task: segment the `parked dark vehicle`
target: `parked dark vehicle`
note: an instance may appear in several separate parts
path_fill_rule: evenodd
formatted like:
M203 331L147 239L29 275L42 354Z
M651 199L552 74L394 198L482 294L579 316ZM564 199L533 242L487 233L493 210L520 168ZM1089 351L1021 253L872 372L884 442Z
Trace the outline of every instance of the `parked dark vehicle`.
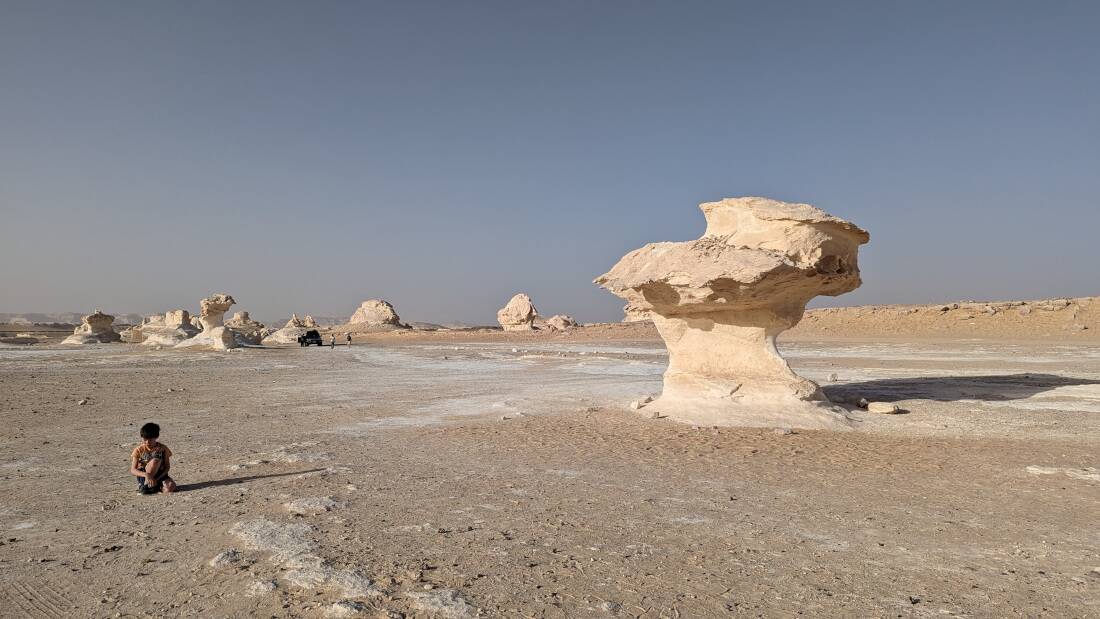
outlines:
M315 344L319 346L323 346L323 342L322 338L317 330L308 330L304 335L300 335L297 339L300 346L307 346Z

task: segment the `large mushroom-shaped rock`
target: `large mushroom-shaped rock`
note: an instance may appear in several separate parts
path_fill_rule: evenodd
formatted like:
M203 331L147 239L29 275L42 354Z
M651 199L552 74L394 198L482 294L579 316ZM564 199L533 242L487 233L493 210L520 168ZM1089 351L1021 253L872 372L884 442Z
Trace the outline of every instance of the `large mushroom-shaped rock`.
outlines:
M523 293L519 293L512 297L508 303L496 313L498 322L505 331L529 331L534 329L534 322L538 314L529 296Z
M403 329L408 327L402 323L392 304L384 300L378 299L371 299L361 303L349 319L349 325L361 328L384 330L391 329Z
M82 316L80 325L74 329L74 334L66 338L62 343L67 344L79 345L117 342L121 341L121 337L113 328L114 316L106 314L97 309L93 314Z
M146 318L140 328L141 342L143 346L174 346L179 343L195 336L199 333L199 329L192 325L188 310L176 309L167 311L164 315L156 315Z
M264 335L265 325L250 318L249 312L245 311L241 311L234 314L233 318L225 322L225 326L232 331L237 341L240 345L260 345Z
M236 301L230 296L223 293L218 293L201 300L199 321L203 330L198 335L176 344L176 348L190 348L194 347L218 350L224 350L239 347L233 332L224 325L224 314Z
M816 383L796 375L776 350L776 335L798 323L809 300L818 295L835 296L855 289L861 284L857 262L858 246L870 240L867 231L807 204L791 204L755 196L700 204L707 221L706 233L695 241L653 243L627 254L608 272L594 281L649 314L670 351L662 395L646 408L680 421L711 425L778 426L806 428L845 428L851 425L842 408L831 405Z
M296 314L292 314L291 319L280 329L270 333L262 338L262 344L267 345L292 344L298 342L298 337L305 334L308 329L306 322L312 322L311 318L307 316L308 321L304 321L298 318ZM316 326L315 321L312 325Z

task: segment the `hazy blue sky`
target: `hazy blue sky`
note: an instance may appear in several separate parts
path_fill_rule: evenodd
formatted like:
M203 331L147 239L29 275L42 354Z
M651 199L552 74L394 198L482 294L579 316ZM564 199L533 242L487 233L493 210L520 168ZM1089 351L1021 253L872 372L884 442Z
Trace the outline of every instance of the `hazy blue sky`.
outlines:
M582 320L618 320L622 301L589 283L626 252L649 241L694 239L704 229L698 202L753 194L812 203L871 230L872 242L861 252L864 288L830 302L844 304L1100 294L1100 3L1094 2L313 2L1 2L0 25L0 311L162 311L225 290L261 319L297 313L347 314L364 298L388 298L408 320L488 322L515 291L527 291L543 314L570 313Z

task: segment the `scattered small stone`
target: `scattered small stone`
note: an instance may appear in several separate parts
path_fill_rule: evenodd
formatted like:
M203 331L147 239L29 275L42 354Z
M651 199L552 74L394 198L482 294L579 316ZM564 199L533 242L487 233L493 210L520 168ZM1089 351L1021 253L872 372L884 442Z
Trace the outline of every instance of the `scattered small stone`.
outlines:
M511 418L505 415L503 415L500 417L500 421L506 421L511 419Z
M828 380L831 382L837 382L839 379L838 374L834 373L833 373L829 375Z
M620 611L622 608L621 604L615 602L609 601L605 601L598 605L598 609L604 612L616 613Z
M211 567L224 567L239 562L243 556L241 554L237 549L231 548L220 553L211 559L208 563Z
M915 605L921 602L922 601L920 597L914 596L909 596L909 600L911 604Z
M659 419L661 418L661 414L657 411L653 411L648 414L649 419Z
M870 403L869 402L866 398L861 398L857 401L857 405L861 408L867 408Z
M89 403L89 400L85 398L86 399L81 399L77 404L82 406L85 405Z
M866 407L869 413L888 414L897 414L900 410L898 406L892 403L884 402L869 402Z
M631 410L639 410L643 405L641 401L637 400L631 402L629 406Z
M796 433L790 428L776 428L772 431L776 434L783 435L791 435Z
M352 600L340 600L329 607L325 612L325 617L350 617L359 615L365 612L367 608L365 604Z

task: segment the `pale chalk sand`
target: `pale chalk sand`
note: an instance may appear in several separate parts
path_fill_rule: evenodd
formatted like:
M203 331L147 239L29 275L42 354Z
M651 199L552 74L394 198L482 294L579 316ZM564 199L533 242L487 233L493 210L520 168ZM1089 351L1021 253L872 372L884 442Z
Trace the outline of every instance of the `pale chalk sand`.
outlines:
M794 369L822 384L829 396L894 402L908 414L873 415L857 410L863 431L846 433L690 428L628 410L628 402L659 392L666 355L657 341L434 341L428 335L416 341L317 349L255 349L218 354L139 350L128 345L0 350L0 616L384 616L388 612L419 616L788 616L1100 616L1100 478L1100 347L987 341L936 342L782 343ZM172 472L186 491L170 496L139 496L125 468L139 425L147 419L162 423L164 441L177 453Z

